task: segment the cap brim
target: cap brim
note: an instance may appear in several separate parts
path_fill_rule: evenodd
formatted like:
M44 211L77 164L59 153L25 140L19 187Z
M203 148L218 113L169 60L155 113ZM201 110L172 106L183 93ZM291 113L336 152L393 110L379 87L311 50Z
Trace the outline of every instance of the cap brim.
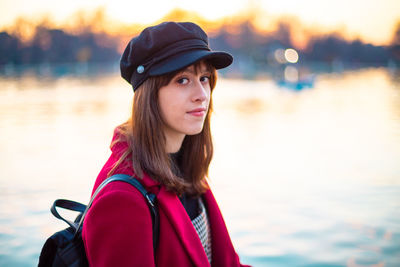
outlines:
M205 50L194 50L192 51L188 51L174 56L156 64L152 66L149 72L149 76L154 76L166 74L171 72L176 71L191 65L201 60L206 60L213 66L217 69L221 69L231 65L233 61L233 57L229 53L216 51L217 52L213 52Z

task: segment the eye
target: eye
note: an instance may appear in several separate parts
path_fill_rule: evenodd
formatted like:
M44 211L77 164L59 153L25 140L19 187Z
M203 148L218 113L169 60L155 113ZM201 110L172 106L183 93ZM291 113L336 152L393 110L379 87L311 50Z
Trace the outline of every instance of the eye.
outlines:
M208 83L210 80L210 76L202 76L200 79L201 82L204 83Z
M184 85L188 83L189 81L189 79L187 78L182 77L182 78L177 79L177 83Z

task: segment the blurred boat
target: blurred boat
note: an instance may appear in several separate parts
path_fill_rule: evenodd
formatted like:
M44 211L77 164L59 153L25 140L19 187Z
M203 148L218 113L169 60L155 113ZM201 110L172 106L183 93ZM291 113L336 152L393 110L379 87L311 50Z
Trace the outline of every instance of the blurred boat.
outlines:
M301 90L314 87L315 79L315 75L310 75L303 78L301 78L295 81L291 81L286 79L281 79L276 81L276 83L279 87L284 88L286 88L298 91Z

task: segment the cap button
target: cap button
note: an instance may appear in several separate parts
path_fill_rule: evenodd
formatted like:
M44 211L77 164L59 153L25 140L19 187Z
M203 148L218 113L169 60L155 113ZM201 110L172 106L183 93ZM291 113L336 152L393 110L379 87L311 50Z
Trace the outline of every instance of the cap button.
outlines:
M144 66L140 65L137 67L137 72L140 74L144 72Z

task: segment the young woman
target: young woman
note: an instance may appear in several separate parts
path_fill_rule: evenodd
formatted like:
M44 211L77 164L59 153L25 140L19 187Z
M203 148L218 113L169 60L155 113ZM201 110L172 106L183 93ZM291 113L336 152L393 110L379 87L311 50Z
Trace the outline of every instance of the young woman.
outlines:
M210 130L210 116L212 109L211 95L216 83L216 69L224 68L232 63L232 56L228 53L211 51L208 45L207 36L200 27L192 23L166 22L146 29L137 37L132 39L126 48L121 60L121 76L133 86L134 96L132 115L128 121L116 128L111 145L112 154L101 171L95 183L94 190L108 177L114 174L125 174L136 177L148 191L156 195L159 218L159 230L157 246L153 248L152 217L145 199L138 190L123 182L114 182L107 185L97 196L85 219L83 227L83 238L88 259L90 266L242 266L234 249L218 206L205 180L213 153L213 147Z

